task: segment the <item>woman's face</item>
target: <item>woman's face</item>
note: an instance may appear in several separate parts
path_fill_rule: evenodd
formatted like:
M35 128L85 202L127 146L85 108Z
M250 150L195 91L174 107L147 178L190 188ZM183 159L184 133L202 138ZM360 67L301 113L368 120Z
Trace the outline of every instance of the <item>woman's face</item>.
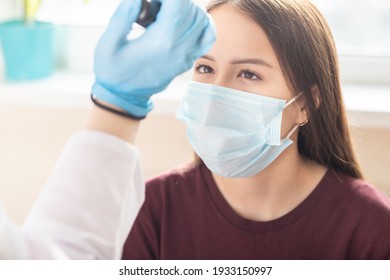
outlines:
M290 92L280 66L276 55L271 44L262 28L250 18L229 5L223 5L214 9L210 13L215 23L217 32L217 39L212 49L205 55L196 61L193 80L199 82L212 84L252 93L286 100L290 100L294 95ZM295 102L284 110L283 115L282 134L283 138L295 124L301 123L298 114L298 102Z

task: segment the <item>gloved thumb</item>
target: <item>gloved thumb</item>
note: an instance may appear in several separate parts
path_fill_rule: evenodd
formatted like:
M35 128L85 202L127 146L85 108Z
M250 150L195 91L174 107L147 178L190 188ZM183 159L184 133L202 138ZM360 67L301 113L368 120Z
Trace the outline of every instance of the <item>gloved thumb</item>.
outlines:
M122 0L118 7L111 18L106 30L103 35L101 41L104 41L106 45L106 50L109 51L109 49L116 50L118 46L127 40L127 34L132 30L132 25L137 19L139 15L141 8L141 0Z
M215 24L212 18L209 14L207 14L208 20L208 24L200 38L199 44L201 47L200 51L203 52L198 56L201 56L205 54L210 51L216 40L216 31Z

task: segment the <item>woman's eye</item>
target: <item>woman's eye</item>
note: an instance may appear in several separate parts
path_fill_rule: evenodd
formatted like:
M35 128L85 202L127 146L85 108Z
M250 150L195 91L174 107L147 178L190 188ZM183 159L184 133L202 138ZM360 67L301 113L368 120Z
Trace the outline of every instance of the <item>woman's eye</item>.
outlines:
M251 80L261 80L261 78L256 74L250 71L242 71L239 76L240 77Z
M195 68L196 72L200 73L201 74L206 74L214 72L212 71L214 70L210 67L206 65L197 65Z

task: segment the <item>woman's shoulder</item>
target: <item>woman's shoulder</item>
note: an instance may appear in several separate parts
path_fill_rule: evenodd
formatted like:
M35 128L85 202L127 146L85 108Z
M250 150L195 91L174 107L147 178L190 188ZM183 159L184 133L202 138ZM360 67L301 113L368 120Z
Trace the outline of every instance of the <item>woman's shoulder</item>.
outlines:
M179 180L187 180L195 176L199 168L199 164L195 162L191 162L174 168L172 169L156 175L152 177L146 181L147 186L164 185L171 184L172 182L176 182Z
M355 259L386 259L390 258L390 200L389 196L373 185L364 180L355 178L333 171L330 175L328 172L328 182L333 182L325 187L330 188L326 193L326 198L324 201L327 207L323 211L328 213L328 219L324 219L328 227L332 229L332 221L334 231L338 231L338 235L345 238L349 243L349 257Z
M338 172L330 171L328 175L332 177L333 184L335 193L340 199L344 199L349 205L353 205L363 211L377 211L383 214L390 215L390 197L385 193L381 190L372 184L362 179L358 179Z
M146 181L146 193L165 193L169 192L182 193L184 190L186 193L190 190L198 187L201 180L202 181L201 169L199 163L193 162L195 163L189 163L175 168L152 177Z

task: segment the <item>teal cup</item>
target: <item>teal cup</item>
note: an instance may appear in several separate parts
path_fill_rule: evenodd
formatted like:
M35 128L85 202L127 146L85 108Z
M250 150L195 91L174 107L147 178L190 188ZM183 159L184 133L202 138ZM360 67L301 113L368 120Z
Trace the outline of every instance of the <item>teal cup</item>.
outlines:
M23 21L8 21L0 24L0 38L4 57L6 78L11 81L18 81L38 79L46 77L53 73L55 65L55 44L54 40L55 32L55 25L45 22L34 22L26 25Z

